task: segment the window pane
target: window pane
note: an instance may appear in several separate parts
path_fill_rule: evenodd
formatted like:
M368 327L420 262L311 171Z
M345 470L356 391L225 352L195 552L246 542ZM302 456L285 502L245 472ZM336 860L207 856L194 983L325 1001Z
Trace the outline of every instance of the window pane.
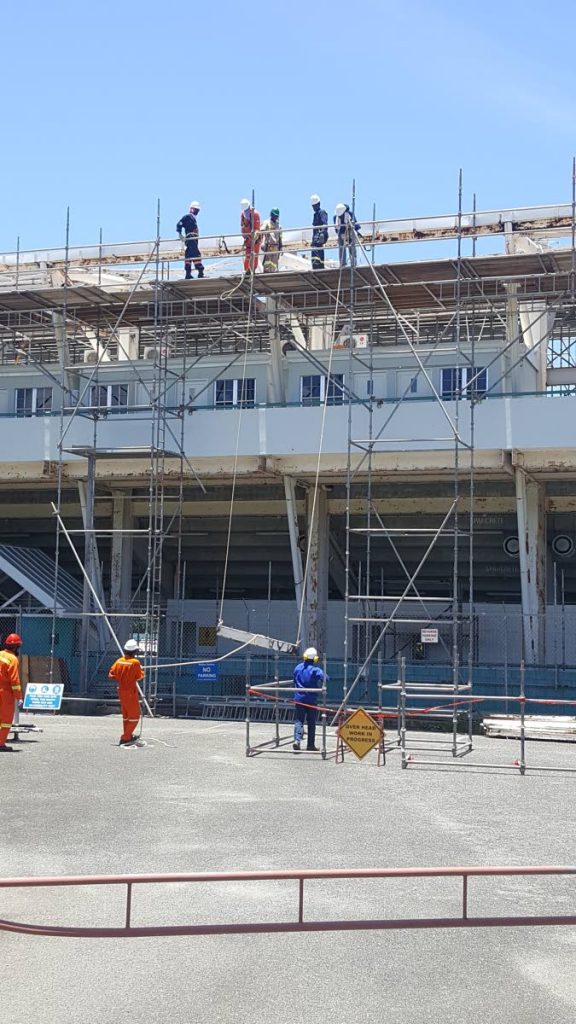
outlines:
M319 404L321 397L321 384L322 378L318 375L307 375L301 377L301 400L303 405L310 405Z
M92 385L90 392L90 406L98 408L106 408L108 403L108 390L106 386L100 385Z
M52 388L48 387L35 389L37 392L36 397L36 414L40 415L48 413L52 410Z
M255 379L251 378L237 381L238 404L245 408L250 408L254 406L255 394Z
M34 388L18 388L16 391L16 414L20 416L31 416L33 413L33 402Z
M473 368L468 368L466 372L466 390L469 397L471 393L476 396L485 394L487 390L487 368L475 367Z
M232 407L234 403L234 381L231 379L224 379L222 380L217 380L215 388L215 405L222 407Z
M343 404L343 388L344 374L332 374L328 380L327 403L329 405Z
M461 376L461 370L456 368L447 368L442 370L442 398L451 398L455 396L460 386Z
M110 408L125 407L128 405L128 385L115 384L110 387Z

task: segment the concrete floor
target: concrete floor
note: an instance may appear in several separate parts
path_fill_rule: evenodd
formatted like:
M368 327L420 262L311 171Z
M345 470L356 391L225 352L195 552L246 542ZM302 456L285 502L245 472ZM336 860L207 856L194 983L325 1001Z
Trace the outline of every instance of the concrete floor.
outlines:
M1 875L429 865L575 863L575 776L547 773L520 776L511 772L413 768L402 772L396 755L385 769L376 769L373 755L360 764L351 756L343 766L288 751L245 759L243 726L236 724L158 720L144 725L149 745L141 749L117 748L118 718L46 718L43 734L21 743L17 754L1 756L3 834L0 843ZM0 933L0 978L10 1024L118 1024L265 1022L279 1024L338 1021L347 1024L385 1020L389 1024L512 1024L573 1024L576 1017L576 928L511 929L111 940L37 938ZM134 923L277 919L295 915L295 882L272 884L137 889L134 898ZM458 913L456 881L310 883L307 912L316 916L421 915ZM108 889L1 891L2 917L45 923L122 924L121 895ZM471 882L470 913L574 913L576 879L505 879ZM479 738L472 758L508 764L517 756L517 744ZM575 746L539 743L529 747L535 761L576 767ZM259 726L255 738L268 738L271 727Z

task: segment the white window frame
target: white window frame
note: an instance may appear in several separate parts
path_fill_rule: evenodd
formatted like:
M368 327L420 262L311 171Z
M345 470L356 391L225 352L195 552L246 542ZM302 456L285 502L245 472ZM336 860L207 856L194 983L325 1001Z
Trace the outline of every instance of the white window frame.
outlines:
M215 381L214 388L214 406L217 408L232 408L236 407L249 408L253 408L256 403L256 378L221 378ZM232 384L232 402L225 398L222 402L218 397L219 384L226 386ZM248 388L250 384L253 392L251 399L244 398L239 402L239 397L242 388L245 393Z
M456 392L461 392L459 397L466 399L471 398L469 381L474 380L471 390L475 397L485 394L488 389L488 373L487 368L480 366L465 366L461 367L442 367L441 372L441 397L445 400L455 400ZM455 388L445 388L445 377L447 373L454 374ZM484 375L483 386L479 387L482 382L482 374Z
M105 410L109 412L114 412L121 409L125 409L128 407L129 385L117 382L108 384L95 384L91 385L90 398L90 408ZM96 403L94 399L97 390L106 392L106 403ZM118 396L124 392L126 398L125 402L113 402L113 393L115 388L119 389Z
M23 418L50 414L52 410L53 392L53 388L49 387L24 387L15 389L15 415ZM32 400L30 409L18 409L18 398L20 394L30 394ZM39 411L38 406L38 398L39 392L49 393L49 407L47 410L44 405Z
M344 402L344 387L345 385L344 374L333 373L329 377L325 375L315 374L310 374L302 375L300 379L300 404L308 406L315 406L324 404L325 400L327 405L342 405ZM315 381L319 381L319 398L304 396L304 380ZM328 393L328 397L326 402L326 395L327 385L333 389L333 394Z

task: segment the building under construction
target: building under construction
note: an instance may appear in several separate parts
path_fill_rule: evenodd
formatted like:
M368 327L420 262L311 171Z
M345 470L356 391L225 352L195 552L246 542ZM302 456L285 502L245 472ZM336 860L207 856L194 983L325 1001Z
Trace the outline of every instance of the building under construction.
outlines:
M399 654L428 678L471 677L495 665L502 680L523 660L556 686L576 667L576 434L575 430L576 326L575 205L467 213L435 218L362 222L355 266L340 267L330 240L324 271L311 270L309 229L286 231L279 273L241 275L238 236L201 239L206 278L183 281L181 246L158 236L150 242L0 254L0 336L3 379L0 394L0 552L2 616L23 631L29 654L57 659L83 693L104 680L116 636L138 635L147 654L152 697L170 692L174 705L197 687L199 665L231 653L218 672L219 693L234 692L248 649L261 678L269 674L274 637L280 652L311 642L328 655L333 685L368 685L377 673L392 678ZM247 649L241 639L256 634L265 640Z

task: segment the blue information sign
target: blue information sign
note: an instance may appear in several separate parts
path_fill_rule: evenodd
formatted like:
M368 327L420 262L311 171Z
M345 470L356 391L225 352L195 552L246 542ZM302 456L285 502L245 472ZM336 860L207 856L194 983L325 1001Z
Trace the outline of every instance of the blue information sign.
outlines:
M214 682L218 681L218 664L214 662L197 664L195 667L195 677L197 682Z
M60 710L63 694L63 685L59 683L53 684L40 684L28 683L23 704L23 710L56 711Z

